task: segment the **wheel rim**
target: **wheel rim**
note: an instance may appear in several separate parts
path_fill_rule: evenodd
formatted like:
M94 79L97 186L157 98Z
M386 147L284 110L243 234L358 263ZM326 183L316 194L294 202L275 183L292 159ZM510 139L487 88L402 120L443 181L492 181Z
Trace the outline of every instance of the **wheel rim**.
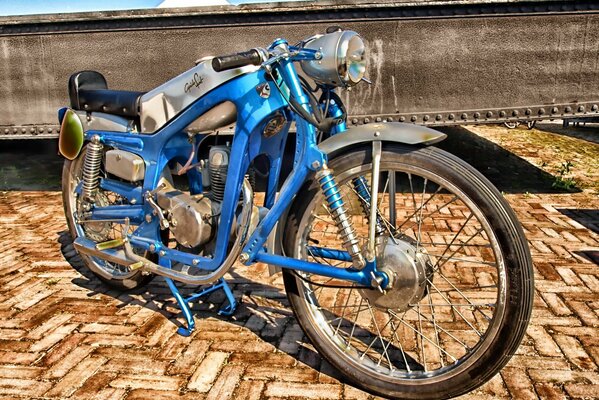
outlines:
M90 223L85 227L78 222L81 211L81 204L77 192L77 188L81 181L83 163L85 158L85 147L78 158L72 161L69 166L67 188L66 187L67 200L67 213L66 217L70 220L70 225L74 228L76 237L87 237L96 241L105 241L122 238L124 230L126 229L125 224L117 223ZM107 279L112 279L125 280L135 275L136 271L130 271L127 267L114 263L109 262L96 257L91 257L81 254L81 256L86 262L89 267ZM98 201L103 206L115 204L123 204L125 200L113 192L107 192L99 189L98 196ZM133 231L135 226L129 225L129 232Z
M502 324L506 298L506 267L497 239L483 213L466 194L444 178L418 167L397 162L387 162L383 159L379 198L379 208L388 233L392 231L389 225L394 225L404 236L416 241L420 251L427 252L435 267L434 277L426 280L427 294L401 314L391 309L384 310L373 306L368 297L361 295L357 288L326 288L307 283L306 279L323 284L344 284L327 278L306 275L296 279L301 298L306 302L310 324L333 352L344 358L356 369L370 376L392 382L406 384L434 383L454 376L468 368L487 350ZM300 222L294 256L346 268L348 263L328 261L309 253L309 246L324 242L326 247L342 248L334 226L319 193L312 201ZM369 183L371 166L367 164L341 172L336 179L345 197L348 210L364 245L368 224L359 205L359 196L351 186L351 179L363 175ZM395 180L395 191L388 182ZM392 205L395 198L395 213Z

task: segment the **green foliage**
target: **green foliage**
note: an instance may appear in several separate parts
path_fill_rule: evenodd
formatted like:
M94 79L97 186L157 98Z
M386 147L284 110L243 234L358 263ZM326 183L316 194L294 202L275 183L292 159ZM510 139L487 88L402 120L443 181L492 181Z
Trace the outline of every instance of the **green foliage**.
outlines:
M571 161L567 161L561 163L557 170L557 174L554 178L554 180L551 187L564 190L571 190L576 189L577 181L573 178L566 175L570 175L572 168L574 165Z

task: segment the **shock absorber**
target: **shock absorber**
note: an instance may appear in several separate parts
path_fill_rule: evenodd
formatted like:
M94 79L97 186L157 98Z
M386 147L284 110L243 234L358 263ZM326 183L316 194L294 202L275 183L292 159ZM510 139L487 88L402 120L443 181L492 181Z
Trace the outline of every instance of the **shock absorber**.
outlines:
M94 193L99 184L98 179L102 157L103 146L100 142L100 137L96 135L91 138L91 140L87 147L83 166L82 181L82 195L83 199L94 202Z
M343 245L352 258L353 263L357 268L361 268L365 266L365 260L361 253L358 239L350 216L345 208L344 202L334 178L332 171L325 164L321 170L317 172L316 176L324 195L328 206L343 242Z

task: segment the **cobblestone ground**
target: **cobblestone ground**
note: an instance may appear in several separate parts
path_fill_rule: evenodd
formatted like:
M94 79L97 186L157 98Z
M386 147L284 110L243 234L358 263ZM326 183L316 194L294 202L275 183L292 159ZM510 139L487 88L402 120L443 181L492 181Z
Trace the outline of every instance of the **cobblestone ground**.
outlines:
M335 371L314 352L289 310L279 275L269 278L266 266L236 267L228 278L242 304L232 319L218 318L215 312L224 299L218 292L196 309L197 329L189 339L178 336L175 331L180 319L164 280L156 278L146 290L125 294L109 290L83 268L76 268L78 263L66 231L59 191L0 191L0 398L146 399L181 398L232 399L285 398L366 399L369 395L340 381ZM524 226L535 264L536 292L532 321L522 344L510 363L486 385L463 398L598 398L599 390L599 200L593 183L577 193L560 193L552 184L557 177L496 146L490 133L479 132L479 137L462 128L453 128L447 146L468 140L495 162L480 161L480 151L464 151L465 156L492 179L505 194ZM518 137L527 133L516 132L509 151L518 152ZM506 177L503 168L520 173L520 177ZM578 139L573 139L596 151L597 145Z

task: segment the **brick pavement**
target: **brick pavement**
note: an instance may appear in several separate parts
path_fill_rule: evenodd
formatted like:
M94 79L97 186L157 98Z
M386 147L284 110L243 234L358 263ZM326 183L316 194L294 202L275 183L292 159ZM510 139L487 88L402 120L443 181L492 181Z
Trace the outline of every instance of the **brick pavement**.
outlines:
M189 339L175 334L178 313L163 279L155 279L147 290L125 294L109 290L85 269L74 268L65 258L79 265L68 240L59 192L12 192L0 192L0 398L139 399L187 398L192 399L324 398L329 399L366 399L368 394L339 381L335 371L313 351L289 310L279 277L269 277L265 265L235 268L228 278L242 304L233 319L218 318L215 311L223 300L222 294L216 293L196 309L197 329ZM592 190L571 194L506 194L523 224L535 262L536 294L532 322L515 358L492 381L464 398L599 398L599 267L591 259L599 254L599 199Z

